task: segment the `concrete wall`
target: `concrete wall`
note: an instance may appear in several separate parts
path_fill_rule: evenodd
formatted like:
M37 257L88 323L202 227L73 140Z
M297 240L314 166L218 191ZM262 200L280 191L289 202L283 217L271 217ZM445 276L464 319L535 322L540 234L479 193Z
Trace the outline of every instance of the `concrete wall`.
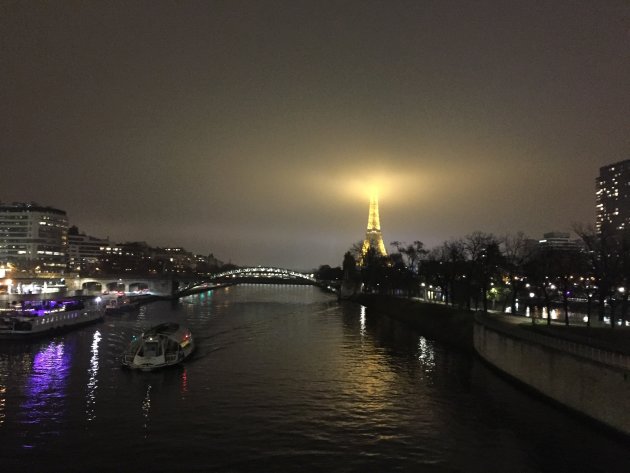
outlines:
M475 319L474 330L474 348L482 358L499 369L548 397L572 409L625 434L630 435L630 356L619 353L594 348L573 342L530 332L520 327L494 321L488 317L480 316Z
M374 311L383 314L406 324L415 329L422 335L466 351L473 351L473 329L474 313L457 309L440 304L430 303L390 296L380 295L361 294L351 299Z

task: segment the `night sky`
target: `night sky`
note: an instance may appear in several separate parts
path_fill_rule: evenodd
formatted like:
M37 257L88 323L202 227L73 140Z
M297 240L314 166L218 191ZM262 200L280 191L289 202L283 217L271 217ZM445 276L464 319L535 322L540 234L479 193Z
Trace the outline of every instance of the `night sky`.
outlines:
M381 222L385 242L421 240L430 247L477 230L501 234L520 230L537 239L546 231L569 231L574 222L593 223L595 210L594 183L600 166L630 158L630 4L627 0L541 1L255 1L0 2L0 201L34 201L66 210L71 222L90 235L121 241L144 241L154 246L178 246L238 264L263 264L308 270L321 264L339 265L347 248L364 237L367 222L370 186L379 186Z

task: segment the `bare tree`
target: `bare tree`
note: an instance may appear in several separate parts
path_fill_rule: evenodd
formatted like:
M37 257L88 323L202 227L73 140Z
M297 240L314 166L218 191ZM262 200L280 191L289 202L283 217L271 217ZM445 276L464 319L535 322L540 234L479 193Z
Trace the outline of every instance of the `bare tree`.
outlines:
M579 224L574 224L573 229L584 243L586 249L587 263L590 267L595 278L594 285L597 289L598 303L598 311L600 320L604 318L606 301L610 302L610 312L611 328L615 327L615 304L617 295L615 289L623 279L621 275L624 264L624 258L627 259L620 245L620 241L608 228L604 228L599 233L592 225L586 226ZM630 266L630 260L627 265Z
M531 256L530 245L527 244L528 239L523 232L520 231L514 234L506 234L501 240L505 262L504 269L510 285L510 308L513 315L516 311L516 304L519 291L521 291L525 285L524 268L525 263ZM505 305L507 298L504 301L503 313L505 311Z
M395 241L391 243L401 255L403 255L405 259L405 264L416 276L419 272L419 265L423 258L427 255L428 251L424 249L424 245L421 241L417 240L411 244L407 244L404 242Z
M489 288L491 278L496 272L501 256L497 240L494 235L477 231L466 236L463 241L464 248L467 259L466 285L467 291L467 308L471 310L471 295L475 302L475 309L478 309L479 303L479 295L483 300L483 309L487 312L487 292Z

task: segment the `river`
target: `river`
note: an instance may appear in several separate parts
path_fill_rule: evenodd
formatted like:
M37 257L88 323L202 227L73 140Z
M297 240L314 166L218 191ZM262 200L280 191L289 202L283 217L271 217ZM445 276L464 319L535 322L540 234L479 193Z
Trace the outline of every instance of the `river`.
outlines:
M174 303L160 302L144 306L136 313L106 317L105 321L52 338L28 342L0 342L0 469L4 472L121 472L150 471L223 472L367 472L630 472L630 449L627 443L523 392L494 373L473 356L434 342L387 318L383 318L354 303L338 303L334 297L310 286L242 285L191 296ZM193 358L180 366L158 372L144 373L122 369L118 359L133 335L162 321L175 321L190 326L198 346Z

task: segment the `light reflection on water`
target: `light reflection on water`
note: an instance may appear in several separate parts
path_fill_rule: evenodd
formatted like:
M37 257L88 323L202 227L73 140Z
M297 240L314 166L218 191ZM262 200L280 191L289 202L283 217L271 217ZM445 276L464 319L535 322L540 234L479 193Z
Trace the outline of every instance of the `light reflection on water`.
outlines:
M9 374L9 362L8 357L4 356L0 353L0 429L2 428L5 421L6 413L5 413L7 401L6 397L7 393L7 386Z
M420 336L418 342L418 358L421 362L422 366L426 372L431 372L435 368L435 364L433 342L429 341L424 337Z
M145 396L142 402L142 413L144 420L143 428L144 430L144 437L148 439L149 433L150 412L151 404L151 396L150 396L152 385L148 384Z
M98 381L97 374L98 376L99 365L98 346L101 339L101 334L97 329L94 334L91 349L91 356L88 371L89 378L87 383L86 406L86 416L88 422L95 420L95 407Z
M360 307L360 330L361 338L365 337L366 331L366 307L362 305Z
M30 375L25 386L25 395L26 399L21 406L21 412L26 418L26 423L37 424L44 422L50 427L55 423L61 421L64 416L64 405L66 401L66 390L71 364L71 356L70 351L66 349L65 342L61 341L53 341L39 351L34 357Z
M6 397L6 386L4 385L0 385L0 428L1 428L3 424L5 419Z
M182 370L181 378L180 391L181 394L183 399L185 395L188 391L188 383L187 372L185 367L183 367Z
M14 351L0 344L0 386L6 386L4 416L0 428L0 470L5 471L132 471L137 469L125 459L129 450L136 453L138 468L162 471L181 469L183 458L189 471L236 472L464 471L471 473L494 471L543 472L576 471L623 472L630 459L630 452L560 413L554 415L486 370L472 376L475 359L413 333L406 327L352 303L342 303L313 287L237 287L179 301L150 304L140 312L106 317L105 323L80 329L54 341L18 344ZM145 328L168 320L190 326L198 348L193 357L181 366L154 373L121 370L119 358L131 337ZM542 459L539 438L551 438L557 461L548 465ZM77 465L60 462L61 453L72 450ZM30 440L49 432L44 443ZM21 446L28 442L31 447L27 453Z
M138 308L137 312L137 316L136 320L140 325L147 317L148 311L148 307L147 305L143 305Z

